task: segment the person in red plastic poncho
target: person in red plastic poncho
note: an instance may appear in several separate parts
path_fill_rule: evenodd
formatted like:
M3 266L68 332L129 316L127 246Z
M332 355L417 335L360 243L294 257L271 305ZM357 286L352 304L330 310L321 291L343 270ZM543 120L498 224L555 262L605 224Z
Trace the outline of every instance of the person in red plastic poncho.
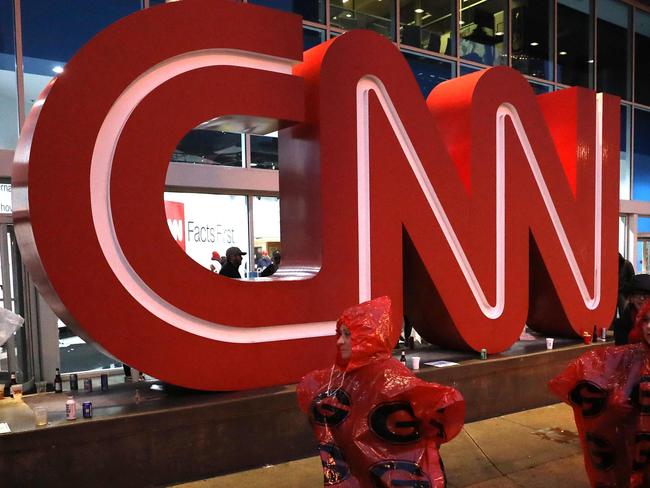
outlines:
M381 297L346 310L337 322L337 339L338 353L333 368L311 372L303 378L297 389L299 405L308 415L317 441L324 472L324 485L344 488L359 487L369 488L403 486L422 488L445 487L445 472L439 452L439 445L450 440L462 429L466 405L459 392L453 388L426 382L417 378L402 364L391 357L391 352L399 337L400 330L392 327L390 319L390 298Z
M622 346L614 346L592 350L573 361L563 373L550 381L549 388L564 401L572 406L583 449L586 468L592 487L604 488L609 487L650 487L650 302L646 302L639 312L636 325L643 335L641 342Z

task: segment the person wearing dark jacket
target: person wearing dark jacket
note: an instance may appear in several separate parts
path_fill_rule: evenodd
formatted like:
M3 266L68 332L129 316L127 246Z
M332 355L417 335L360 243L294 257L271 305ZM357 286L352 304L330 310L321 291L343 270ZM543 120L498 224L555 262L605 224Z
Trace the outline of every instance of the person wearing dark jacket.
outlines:
M620 317L614 321L613 327L616 346L617 345L629 344L629 336L635 323L637 314L640 309L650 296L650 275L646 274L638 274L633 277L631 281L624 286L622 290L628 301Z
M268 266L261 272L260 277L267 277L273 275L277 270L280 264L281 260L281 256L280 251L277 250L273 252L273 259L272 263Z
M219 273L220 275L225 276L232 278L241 278L239 271L239 267L242 262L242 256L247 254L246 252L242 252L238 247L229 247L226 252L226 263L222 267Z

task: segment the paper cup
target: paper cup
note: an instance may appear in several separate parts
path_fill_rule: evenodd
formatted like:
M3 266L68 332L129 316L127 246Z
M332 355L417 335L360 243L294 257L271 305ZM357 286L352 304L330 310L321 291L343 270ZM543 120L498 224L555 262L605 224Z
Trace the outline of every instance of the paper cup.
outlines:
M583 335L583 340L585 345L591 344L592 340L592 336L590 334L587 334Z
M414 356L410 359L412 359L412 369L414 370L418 370L420 366L420 359L422 358L415 356Z
M553 348L554 338L546 338L546 346L548 350L554 349Z

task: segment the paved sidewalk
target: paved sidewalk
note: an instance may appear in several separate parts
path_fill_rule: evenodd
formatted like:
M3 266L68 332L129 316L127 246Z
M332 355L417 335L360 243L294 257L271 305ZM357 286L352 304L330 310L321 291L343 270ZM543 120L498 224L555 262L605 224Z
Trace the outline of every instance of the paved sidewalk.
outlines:
M448 475L448 488L470 487L475 488L545 488L549 487L568 488L588 487L580 445L571 409L562 403L550 406L467 424L459 436L441 448ZM305 459L176 486L187 488L267 488L272 487L295 488L319 488L323 487L320 462L318 456Z

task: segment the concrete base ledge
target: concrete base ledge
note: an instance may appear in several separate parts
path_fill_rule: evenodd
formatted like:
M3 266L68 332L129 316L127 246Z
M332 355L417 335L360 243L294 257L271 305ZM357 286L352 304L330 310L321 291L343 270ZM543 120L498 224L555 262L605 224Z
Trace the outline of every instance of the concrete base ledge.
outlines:
M131 487L156 486L211 477L222 474L314 455L316 451L307 420L297 407L294 385L247 392L203 394L188 392L179 396L146 390L141 383L113 388L110 393L78 395L77 402L92 401L95 408L95 418L65 422L61 409L66 397L52 394L23 397L29 407L46 406L50 412L51 426L38 429L24 425L23 430L0 436L0 477L7 486L92 486ZM467 400L467 422L483 419L555 403L557 399L547 393L546 382L565 368L568 362L594 346L570 346L555 350L484 360L472 360L447 368L424 368L417 375L426 380L456 386ZM134 388L140 388L142 401L136 405L133 400Z

